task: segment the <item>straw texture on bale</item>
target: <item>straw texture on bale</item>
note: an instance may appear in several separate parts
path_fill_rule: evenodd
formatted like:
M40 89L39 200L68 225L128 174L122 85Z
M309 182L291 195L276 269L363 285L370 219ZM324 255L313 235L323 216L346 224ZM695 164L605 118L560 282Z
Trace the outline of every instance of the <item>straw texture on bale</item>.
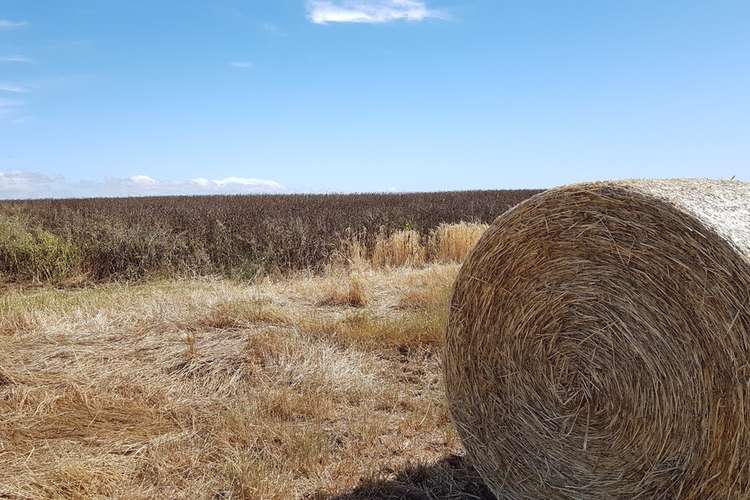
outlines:
M554 189L531 198L498 218L475 247L457 277L446 336L445 368L446 386L452 417L472 461L498 498L695 498L750 498L750 184L735 181L669 180L581 184Z

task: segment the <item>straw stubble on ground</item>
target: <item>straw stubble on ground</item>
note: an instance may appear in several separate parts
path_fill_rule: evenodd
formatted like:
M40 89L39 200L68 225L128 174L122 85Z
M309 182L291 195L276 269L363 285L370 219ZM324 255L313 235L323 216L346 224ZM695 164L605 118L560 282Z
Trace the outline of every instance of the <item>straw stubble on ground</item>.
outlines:
M321 276L303 274L250 286L220 280L174 281L65 290L41 289L5 290L0 305L0 497L16 498L95 497L161 498L324 498L453 497L457 494L489 495L461 456L461 446L450 425L442 389L439 352L455 264L437 264L421 269L337 271Z

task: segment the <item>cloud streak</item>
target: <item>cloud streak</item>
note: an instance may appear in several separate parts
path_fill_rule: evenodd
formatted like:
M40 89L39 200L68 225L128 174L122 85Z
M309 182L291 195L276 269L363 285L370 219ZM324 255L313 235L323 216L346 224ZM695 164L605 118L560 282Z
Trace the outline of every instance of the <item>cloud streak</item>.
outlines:
M417 22L432 18L443 19L447 17L445 13L428 8L424 0L308 0L308 19L316 24L343 23L364 23L377 24L398 21L406 21Z
M286 33L277 25L273 23L269 22L265 22L260 25L261 30L266 33L269 34L282 37L286 36Z
M0 199L5 199L38 197L33 194L40 193L50 190L58 180L56 178L37 173L17 171L11 171L9 172L0 172Z
M240 177L229 177L218 179L199 178L186 180L168 181L161 181L146 175L138 175L126 178L109 178L100 180L78 181L69 181L62 177L54 177L43 174L15 170L17 171L0 172L0 199L94 197L151 196L176 195L243 194L281 193L287 191L280 183L270 180Z
M18 107L22 105L24 104L22 103L24 102L15 100L5 99L0 98L0 110L5 109L9 109Z
M23 101L21 101L10 99L6 99L0 98L0 117L4 119L8 117L14 117L19 109L24 105Z
M250 69L254 68L254 64L252 62L246 61L233 61L229 63L229 65L234 68L245 69Z
M0 30L9 30L16 29L24 27L28 25L28 23L24 21L13 21L5 19L0 19Z
M28 92L28 88L19 85L8 83L4 83L0 82L0 92L20 93L24 93Z
M32 63L31 59L28 58L23 56L18 55L14 55L12 56L8 56L0 57L0 63Z

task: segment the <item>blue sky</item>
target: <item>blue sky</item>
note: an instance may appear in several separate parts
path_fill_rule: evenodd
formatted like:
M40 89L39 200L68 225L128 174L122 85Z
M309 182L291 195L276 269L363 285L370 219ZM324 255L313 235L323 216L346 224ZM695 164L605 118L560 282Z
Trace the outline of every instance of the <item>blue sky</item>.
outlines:
M639 177L750 177L750 1L478 0L156 0L0 0L0 197L287 191L409 191L541 187L584 180Z

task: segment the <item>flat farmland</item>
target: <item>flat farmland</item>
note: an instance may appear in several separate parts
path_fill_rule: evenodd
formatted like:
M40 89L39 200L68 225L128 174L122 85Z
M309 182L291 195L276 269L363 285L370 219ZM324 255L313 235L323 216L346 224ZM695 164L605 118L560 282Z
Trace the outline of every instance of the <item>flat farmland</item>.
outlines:
M386 239L398 231L411 230L421 245L426 245L431 232L441 225L462 222L486 224L510 207L537 192L533 190L487 191L401 194L203 196L15 201L0 202L0 280L20 282L97 282L148 277L201 276L212 275L248 279L261 275L298 270L322 271L334 258L348 258L353 246L368 258L372 256L378 240Z
M461 263L494 217L532 191L397 195L108 199L3 203L1 209L3 286L0 304L0 498L245 498L250 499L493 498L464 456L447 412L441 372L441 350L453 280Z

